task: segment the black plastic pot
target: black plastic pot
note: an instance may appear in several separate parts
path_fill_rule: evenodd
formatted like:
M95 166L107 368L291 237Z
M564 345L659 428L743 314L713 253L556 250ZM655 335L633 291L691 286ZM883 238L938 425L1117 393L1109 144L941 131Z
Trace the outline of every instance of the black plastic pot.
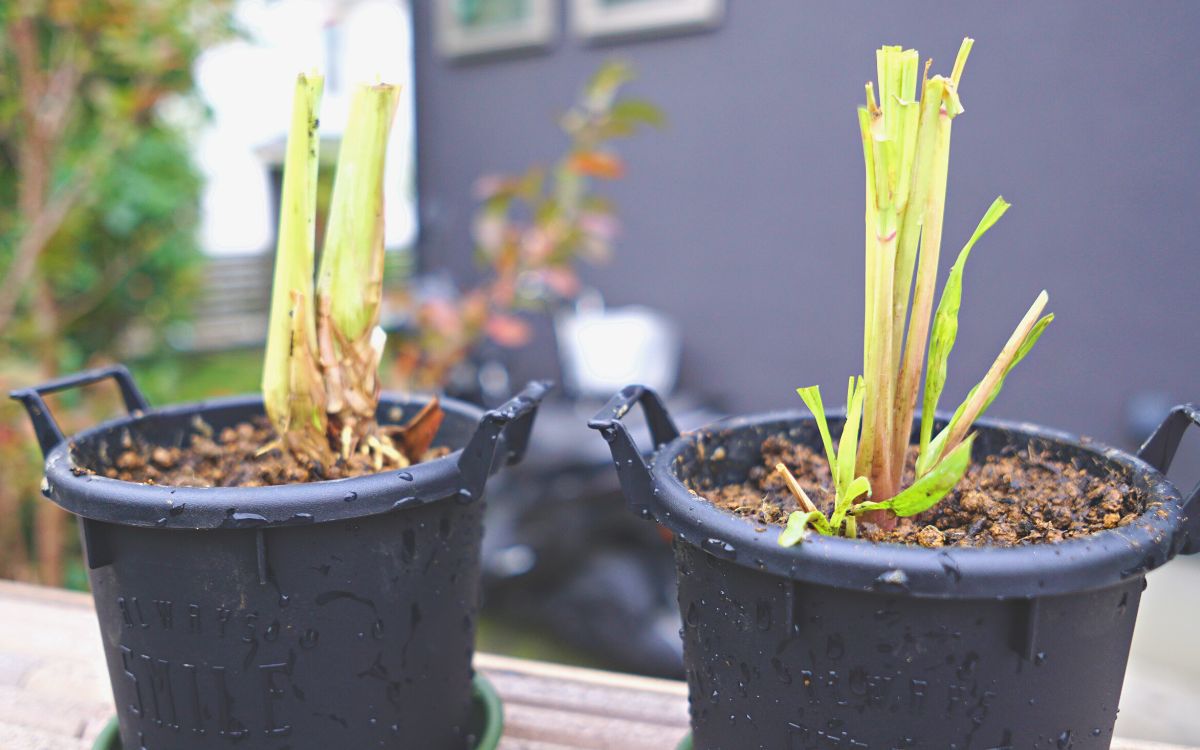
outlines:
M508 464L520 461L546 383L533 383L503 407L486 413L461 402L442 400L445 417L435 444L459 448L448 456L398 471L348 479L262 488L176 488L123 482L75 472L75 466L104 466L128 439L146 445L182 445L201 420L216 431L262 414L261 399L243 398L150 410L125 368L115 367L81 374L12 394L30 411L46 459L44 495L80 518L89 574L125 748L184 750L233 746L298 750L383 747L416 750L465 750L476 745L469 722L475 620L480 602L480 550L483 489L500 453ZM41 395L110 378L116 379L131 414L64 440ZM380 420L397 423L412 415L426 400L384 397Z
M1136 522L1082 539L1012 548L928 549L813 536L793 549L777 546L778 529L763 531L689 493L683 482L697 477L722 483L743 481L768 435L786 434L816 447L819 441L812 419L793 412L729 420L681 437L655 393L634 385L620 392L590 424L608 440L630 508L674 531L694 743L697 750L790 750L802 748L1106 748L1109 744L1145 573L1179 554L1200 550L1200 508L1194 491L1187 504L1164 475L1187 425L1200 420L1196 406L1178 407L1136 456L1030 425L981 420L975 456L1031 447L1097 472L1112 472L1114 481L1146 494L1148 504ZM658 451L647 467L620 420L639 401L643 406Z

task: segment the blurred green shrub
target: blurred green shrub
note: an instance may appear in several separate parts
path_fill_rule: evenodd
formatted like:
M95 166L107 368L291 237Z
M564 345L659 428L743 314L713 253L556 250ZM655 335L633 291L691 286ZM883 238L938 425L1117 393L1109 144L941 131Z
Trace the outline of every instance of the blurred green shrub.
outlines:
M196 235L201 183L180 124L163 118L164 104L199 121L204 111L194 95L193 62L206 47L233 35L232 0L9 0L0 3L0 388L5 389L114 357L160 352L171 322L186 314L200 256ZM5 407L0 414L0 546L13 553L0 556L0 575L62 582L65 523L50 503L35 504L41 464L26 450L33 442L22 416ZM87 403L77 400L65 409L88 411ZM70 425L76 416L65 412L59 419Z

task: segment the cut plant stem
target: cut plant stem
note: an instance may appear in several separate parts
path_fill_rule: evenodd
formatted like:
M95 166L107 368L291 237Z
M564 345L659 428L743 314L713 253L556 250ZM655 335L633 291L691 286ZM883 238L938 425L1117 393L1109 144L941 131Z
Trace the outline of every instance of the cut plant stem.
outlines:
M781 475L789 489L800 505L803 511L810 513L819 511L785 464L781 462L776 464L776 471Z
M320 459L329 452L324 438L326 427L324 392L315 356L317 347L313 303L313 278L318 157L317 116L323 89L323 77L312 72L299 75L296 79L280 202L280 217L271 306L262 383L265 409L286 449Z
M940 455L948 455L962 440L974 421L992 400L995 392L1007 373L1018 359L1027 339L1041 320L1041 315L1048 302L1048 293L1043 290L1038 296L1012 334L1002 350L962 409L961 416L957 415L953 425L948 426L949 433L940 450Z
M317 283L318 312L317 338L326 391L326 409L333 429L343 436L343 455L354 452L373 425L379 390L378 369L386 337L378 326L381 308L384 258L383 205L383 178L388 136L398 100L398 87L388 84L357 86L353 95L347 127L342 140L331 201L329 220Z

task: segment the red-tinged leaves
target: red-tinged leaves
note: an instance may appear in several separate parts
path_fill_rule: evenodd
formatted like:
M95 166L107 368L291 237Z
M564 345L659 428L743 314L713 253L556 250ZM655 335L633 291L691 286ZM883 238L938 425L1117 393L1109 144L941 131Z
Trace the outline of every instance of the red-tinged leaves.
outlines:
M527 345L532 337L532 330L527 322L516 316L499 313L493 313L488 320L485 329L489 337L499 345L509 348L518 348Z
M573 170L581 174L602 179L618 179L624 176L624 165L620 158L612 154L598 151L586 151L573 154L570 160L570 165Z

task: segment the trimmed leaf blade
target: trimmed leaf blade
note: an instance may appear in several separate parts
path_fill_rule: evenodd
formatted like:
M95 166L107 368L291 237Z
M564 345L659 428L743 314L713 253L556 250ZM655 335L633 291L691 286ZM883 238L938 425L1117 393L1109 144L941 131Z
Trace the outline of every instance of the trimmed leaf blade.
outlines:
M780 534L778 541L779 546L788 547L794 546L802 542L806 536L809 524L821 535L830 536L833 532L823 514L819 511L804 512L795 511L789 517L786 527Z
M916 515L934 506L959 482L970 466L971 451L975 437L973 433L931 470L913 484L889 500L864 503L854 506L853 511L859 513L874 510L889 510L901 517Z
M948 366L948 359L956 340L958 327L958 315L961 305L963 271L967 260L975 244L1004 214L1011 205L1002 198L997 196L960 252L950 271L935 313L929 348L927 370L923 400L920 436L920 448L923 453L928 446L932 435L933 423L938 401L944 388Z
M821 397L819 386L810 386L796 389L814 417L820 433L830 469L832 475L836 477L838 464Z
M998 395L1009 373L1029 352L1054 318L1053 314L1038 318L1048 301L1048 294L1043 290L1031 306L979 384L972 388L967 397L959 406L948 424L930 443L927 450L919 456L917 466L918 476L938 462L947 447L953 447L966 433L975 419L982 415ZM986 397L980 397L980 388L985 388Z

